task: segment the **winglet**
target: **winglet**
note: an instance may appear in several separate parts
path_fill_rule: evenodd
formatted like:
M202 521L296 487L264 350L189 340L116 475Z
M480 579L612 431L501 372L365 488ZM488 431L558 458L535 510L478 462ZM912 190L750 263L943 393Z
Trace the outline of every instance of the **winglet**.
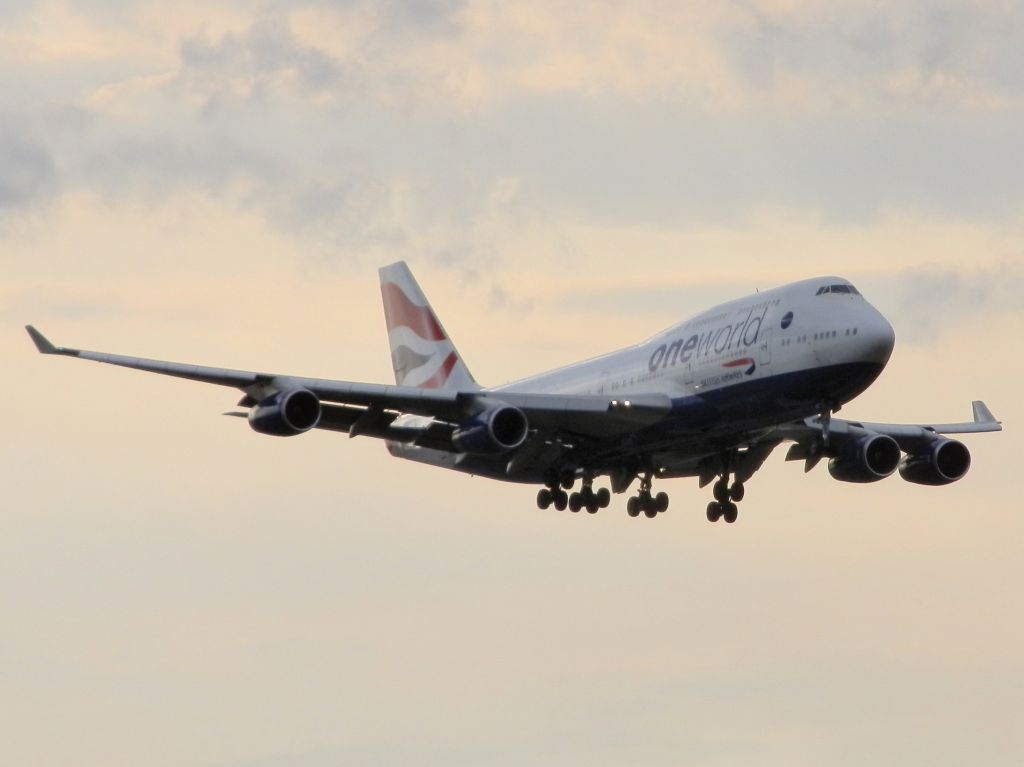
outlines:
M40 332L33 325L26 325L25 328L30 336L36 347L39 352L45 354L58 354L62 351L56 347Z
M993 415L987 406L983 401L972 401L973 414L975 423L1000 423Z
M43 354L55 354L78 357L82 354L80 350L56 346L32 325L26 325L25 328L33 341L38 351Z

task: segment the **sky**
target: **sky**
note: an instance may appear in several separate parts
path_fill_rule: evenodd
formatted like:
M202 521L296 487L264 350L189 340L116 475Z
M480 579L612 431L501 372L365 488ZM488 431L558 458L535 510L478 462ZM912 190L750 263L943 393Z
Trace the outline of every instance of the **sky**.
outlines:
M1018 765L1024 757L1024 508L1016 489L1024 288L1024 5L1008 0L905 2L786 0L606 3L356 0L284 3L7 0L0 8L0 330L6 414L0 446L0 708L5 763L230 767L425 765ZM627 518L622 497L595 517L535 509L534 491L393 460L379 442L318 432L287 440L260 436L222 414L236 403L230 390L36 354L21 326L34 322L58 344L181 361L362 381L392 380L375 268L402 258L409 263L478 380L493 385L635 342L717 302L815 274L850 278L893 323L898 344L883 377L841 415L873 421L946 422L970 418L970 400L983 398L1007 429L966 438L974 463L964 481L939 489L900 481L848 486L774 455L748 486L737 525L706 523L707 492L688 479L664 482L673 506L656 520Z

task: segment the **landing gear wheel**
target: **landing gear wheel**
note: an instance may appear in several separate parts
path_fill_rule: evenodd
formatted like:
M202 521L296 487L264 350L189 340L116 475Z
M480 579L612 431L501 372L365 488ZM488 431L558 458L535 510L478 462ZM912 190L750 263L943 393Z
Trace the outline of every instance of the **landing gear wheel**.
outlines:
M738 509L735 503L730 502L723 505L723 517L726 523L730 524L735 523L738 517Z
M738 502L742 501L745 495L745 488L743 482L735 481L730 490L730 500L734 502Z
M588 496L587 501L585 505L586 511L590 514L595 514L601 507L597 498L594 494Z
M603 509L609 506L611 498L611 492L606 488L600 488L595 495L599 508Z
M583 500L580 493L574 492L569 496L568 503L569 510L574 513L579 512L583 505Z
M570 490L573 486L575 482L575 475L571 473L567 473L562 476L560 481L561 487L565 490Z
M556 510L560 511L565 510L568 504L568 495L563 491L553 491L553 504Z
M654 497L654 502L656 510L659 513L666 511L669 505L669 498L666 492L660 492Z
M552 503L553 500L552 493L548 488L543 488L537 492L537 504L538 508L543 510L548 508Z
M638 497L629 497L627 504L627 512L630 517L637 517L641 511Z
M713 495L716 501L720 503L725 503L729 501L729 485L726 477L723 477L715 483L713 487Z
M655 499L652 498L648 493L644 493L639 497L639 502L646 517L653 518L657 516L658 510Z
M712 501L707 504L706 515L709 522L717 522L722 515L722 508L720 503L716 501Z

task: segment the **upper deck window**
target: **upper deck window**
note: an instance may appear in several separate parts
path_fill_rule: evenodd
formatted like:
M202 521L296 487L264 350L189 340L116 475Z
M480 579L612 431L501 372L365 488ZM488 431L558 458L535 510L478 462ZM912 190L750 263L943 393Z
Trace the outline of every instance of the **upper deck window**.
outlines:
M860 295L859 291L853 286L849 284L835 284L831 285L823 286L817 290L816 295L820 295L828 293L840 293L845 294Z

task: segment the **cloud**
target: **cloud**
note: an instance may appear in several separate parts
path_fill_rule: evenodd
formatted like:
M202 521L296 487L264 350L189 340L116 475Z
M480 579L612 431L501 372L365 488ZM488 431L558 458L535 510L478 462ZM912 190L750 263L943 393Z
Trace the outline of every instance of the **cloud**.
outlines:
M24 208L45 200L54 194L58 188L57 174L53 160L46 146L31 137L26 126L18 124L13 120L0 114L0 182L0 216L13 209Z
M863 0L843 4L815 3L770 4L747 2L735 3L745 11L742 23L732 24L719 31L722 50L747 84L777 100L781 96L802 100L805 107L827 109L840 105L867 110L882 105L899 110L938 106L995 110L1024 104L1024 10L1014 3L949 1L931 2L915 0L890 7Z
M315 98L323 94L338 94L342 89L346 68L343 63L316 48L299 44L290 32L287 15L273 14L258 19L243 35L228 34L218 39L212 39L205 35L190 37L181 43L180 69L172 86L188 98L201 97L203 109L216 109L221 99L271 99L278 88L287 94Z
M900 212L919 218L1006 222L1024 209L1024 146L1018 137L1022 111L1014 105L1015 11L953 5L926 25L924 4L886 16L867 6L859 17L820 3L643 4L630 10L611 4L590 15L554 3L493 4L477 2L352 3L275 4L206 29L188 8L159 42L172 56L131 59L137 40L122 51L136 66L88 69L57 111L38 102L26 110L41 125L18 162L33 183L21 182L7 197L38 200L63 192L97 194L114 204L131 200L155 207L196 194L214 197L302 242L303 259L326 265L406 257L460 270L468 281L520 259L524 232L545 250L586 256L572 236L577 227L653 228L683 232L709 226L755 231L757 211L771 207L804 212L833 227L874 226ZM974 77L965 93L998 92L998 104L926 97L926 83L949 76ZM119 21L117 41L144 32L151 10ZM494 285L492 304L507 304L505 286ZM86 18L92 32L116 14ZM923 38L907 50L908 34ZM948 32L962 23L963 39ZM217 10L230 18L230 3Z
M956 328L991 322L1001 315L1012 314L1021 316L1021 298L1024 294L1024 251L1016 260L955 269L940 264L923 264L881 277L872 274L865 280L874 296L873 302L883 307L898 330L898 340L913 344L933 344Z

